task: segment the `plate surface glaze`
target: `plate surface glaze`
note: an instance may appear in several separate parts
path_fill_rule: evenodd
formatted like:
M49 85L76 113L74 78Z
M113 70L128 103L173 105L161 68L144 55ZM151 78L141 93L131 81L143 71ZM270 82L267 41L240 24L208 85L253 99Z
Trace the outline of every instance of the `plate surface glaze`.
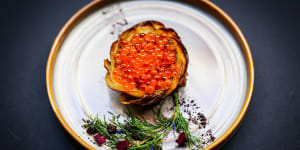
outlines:
M58 111L65 122L71 130L89 145L97 149L102 149L90 141L81 126L83 124L82 119L97 115L102 116L104 115L109 116L106 111L110 111L116 114L124 114L125 107L119 101L119 93L108 88L104 80L106 72L103 62L105 58L109 58L109 51L112 42L116 40L121 32L142 21L149 20L156 20L161 22L167 27L173 28L181 38L189 54L188 74L186 87L180 89L182 96L194 99L198 104L202 112L208 117L209 123L206 129L212 129L214 136L218 139L230 128L237 118L242 110L249 93L249 88L253 88L249 84L249 69L246 58L243 53L244 50L228 29L212 15L205 11L187 4L167 1L131 1L112 3L98 9L82 19L62 41L56 56L49 59L53 59L51 70L51 89L56 107L55 111ZM170 149L175 147L175 142L169 142L164 144L164 148Z

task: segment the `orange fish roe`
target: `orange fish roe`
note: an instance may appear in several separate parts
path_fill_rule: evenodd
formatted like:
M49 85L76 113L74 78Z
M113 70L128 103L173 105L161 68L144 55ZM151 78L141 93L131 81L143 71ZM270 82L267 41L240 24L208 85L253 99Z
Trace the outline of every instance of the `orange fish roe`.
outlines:
M170 43L166 33L163 33L159 35L151 33L144 34L143 32L139 34L135 34L130 41L122 40L119 44L120 46L118 52L115 56L115 63L116 67L113 73L117 82L123 85L124 89L128 91L132 90L136 88L145 92L148 94L152 94L156 90L161 90L169 88L172 84L172 78L178 78L178 74L179 68L175 65L176 61L176 47L171 44Z

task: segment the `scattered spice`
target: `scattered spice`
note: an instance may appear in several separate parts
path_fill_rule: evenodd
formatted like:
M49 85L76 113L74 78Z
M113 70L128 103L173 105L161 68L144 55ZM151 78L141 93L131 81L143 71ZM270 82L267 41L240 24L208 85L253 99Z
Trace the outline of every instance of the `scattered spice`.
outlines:
M205 116L204 115L200 113L200 115L198 115L198 118L201 122L199 127L201 128L201 127L205 128L207 124L207 120Z
M211 135L212 134L212 130L210 128L207 132L208 135Z
M185 100L186 99L182 98L180 99L179 100L179 106L183 106L185 104Z
M177 140L176 139L176 143L178 143L178 147L184 147L186 145L187 141L186 136L184 132L181 132Z
M206 142L211 143L215 141L215 137L212 135L212 131L210 128L206 133L207 136L209 136L208 141Z
M132 144L125 140L117 142L116 147L118 150L126 150L127 148L132 146Z
M106 142L106 138L103 136L99 134L97 135L95 135L94 138L97 143L97 144L101 146L102 144Z
M203 113L199 112L200 107L197 104L194 99L190 99L182 97L180 97L179 100L179 104L182 108L183 106L183 112L188 116L187 120L195 124L200 124L198 128L203 127L205 128L207 124L207 120Z
M214 136L210 136L209 142L211 143L215 141L215 137Z

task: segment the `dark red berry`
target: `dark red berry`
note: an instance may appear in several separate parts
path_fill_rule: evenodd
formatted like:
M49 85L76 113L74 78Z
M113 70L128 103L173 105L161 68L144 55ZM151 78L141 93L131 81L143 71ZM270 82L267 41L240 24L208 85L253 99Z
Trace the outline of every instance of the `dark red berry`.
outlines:
M131 134L132 139L137 140L139 140L139 137L134 133Z
M94 128L90 127L87 129L87 133L91 135L93 135L97 133L97 130Z
M139 129L135 126L131 126L128 124L126 124L125 127L125 129L130 131L132 130L136 130Z
M97 144L101 146L102 144L106 142L106 138L104 136L97 134L99 135L95 135L94 138L97 143Z
M186 145L187 141L186 136L184 132L181 132L177 140L176 139L176 144L177 142L179 147L184 147Z
M125 140L117 142L116 147L118 150L126 150L127 148L132 146L132 144Z
M113 124L108 124L108 125L107 129L110 134L115 134L117 130L116 126L112 125Z
M125 124L124 128L125 126L125 129L129 130L130 129L130 125L129 124Z

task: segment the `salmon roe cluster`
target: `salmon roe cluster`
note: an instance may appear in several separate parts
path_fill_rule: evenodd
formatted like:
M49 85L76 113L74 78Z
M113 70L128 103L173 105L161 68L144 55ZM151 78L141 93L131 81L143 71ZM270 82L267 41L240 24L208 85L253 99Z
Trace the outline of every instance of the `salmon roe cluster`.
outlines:
M169 88L172 84L172 78L178 78L178 73L179 69L176 65L176 48L168 38L166 33L159 34L149 33L146 34L142 33L139 34L134 34L130 41L122 40L119 44L119 49L117 53L114 57L116 66L113 73L117 82L123 85L124 89L128 91L132 90L136 88L146 93L151 94L156 90L161 90Z

